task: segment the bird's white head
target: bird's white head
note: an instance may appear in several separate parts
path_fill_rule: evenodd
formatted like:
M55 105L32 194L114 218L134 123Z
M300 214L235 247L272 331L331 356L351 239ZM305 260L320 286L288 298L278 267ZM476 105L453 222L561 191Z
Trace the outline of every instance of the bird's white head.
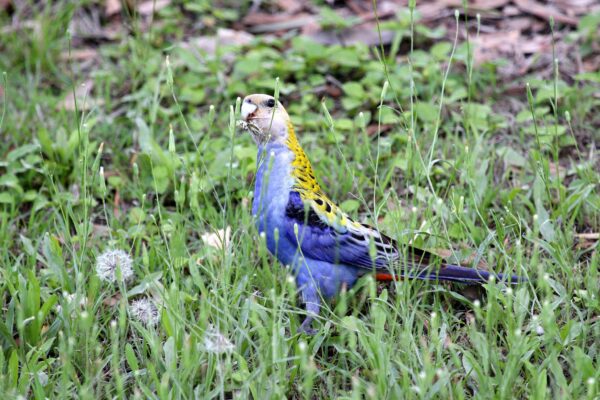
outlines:
M280 102L272 96L264 94L253 94L245 97L242 103L241 110L241 118L250 126L249 130L257 144L278 143L284 144L288 138L292 129L291 121L285 109ZM252 125L254 125L257 129L252 129Z

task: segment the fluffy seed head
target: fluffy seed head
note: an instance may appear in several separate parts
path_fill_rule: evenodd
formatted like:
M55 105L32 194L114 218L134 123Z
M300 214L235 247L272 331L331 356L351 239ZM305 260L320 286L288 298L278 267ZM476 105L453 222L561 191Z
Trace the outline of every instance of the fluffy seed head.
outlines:
M216 328L210 325L205 332L204 341L204 346L207 351L214 354L220 354L232 351L236 346Z
M136 320L147 326L153 326L157 324L160 319L160 315L156 306L153 301L147 298L143 298L132 302L129 308L129 312L132 317Z
M122 281L127 281L133 277L133 268L132 270L133 260L129 254L122 250L117 249L115 250L108 250L100 254L96 261L96 273L101 280L107 281L113 283L118 279L117 274L117 270L120 269Z

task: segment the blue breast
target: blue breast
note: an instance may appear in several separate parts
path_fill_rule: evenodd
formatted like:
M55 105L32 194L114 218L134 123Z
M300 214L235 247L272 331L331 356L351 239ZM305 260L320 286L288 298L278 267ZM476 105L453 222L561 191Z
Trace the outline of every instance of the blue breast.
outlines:
M324 237L332 237L327 234L331 228L324 224L317 223L309 228L305 226L303 222L286 214L286 208L293 207L304 207L300 200L299 195L292 190L294 179L291 174L291 163L294 158L293 152L283 145L270 144L263 148L259 148L257 159L257 168L253 206L253 212L259 232L264 233L267 247L271 253L277 257L282 264L291 266L295 270L298 287L312 287L320 292L326 298L334 296L339 290L341 284L345 284L351 287L359 276L364 274L367 270L340 264L336 264L311 258L305 258L304 254L298 250L298 243L294 230L294 223L299 225L299 233L298 237L302 237L302 245L317 249L323 247L321 241ZM326 246L322 251L332 250L331 246Z
M292 264L297 252L297 246L289 241L282 230L286 228L285 219L285 211L293 183L293 178L291 174L291 165L294 155L286 146L278 144L270 144L264 147L259 147L257 158L257 168L253 204L253 213L256 217L256 224L260 233L264 232L268 249L273 254L284 264Z

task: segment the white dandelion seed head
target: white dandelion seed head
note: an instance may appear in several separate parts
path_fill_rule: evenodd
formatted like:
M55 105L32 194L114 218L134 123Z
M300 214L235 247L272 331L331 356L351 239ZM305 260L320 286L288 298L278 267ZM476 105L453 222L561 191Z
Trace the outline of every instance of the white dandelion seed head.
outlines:
M160 319L160 315L157 307L153 301L148 298L143 298L132 302L129 308L129 312L132 317L136 320L147 326L153 326L157 324Z
M426 373L425 371L421 371L420 373L419 371L419 378L421 379L425 379L426 377Z
M591 386L593 386L595 383L596 382L594 377L591 377L587 379L587 384Z
M204 346L207 352L215 354L220 354L233 351L235 345L217 329L213 326L209 326L205 332L204 339Z
M430 315L431 319L435 319L437 315L435 311L430 313L432 314Z
M475 301L474 299L473 305L474 307L479 308L481 306L481 302L480 301L476 299Z
M133 276L133 268L132 270L133 260L129 254L122 250L117 249L115 250L109 250L105 251L98 256L96 260L96 273L101 280L107 281L113 283L117 281L117 269L120 269L121 273L121 277L124 282L130 280Z
M509 287L506 290L506 294L508 295L512 295L513 293L513 289Z

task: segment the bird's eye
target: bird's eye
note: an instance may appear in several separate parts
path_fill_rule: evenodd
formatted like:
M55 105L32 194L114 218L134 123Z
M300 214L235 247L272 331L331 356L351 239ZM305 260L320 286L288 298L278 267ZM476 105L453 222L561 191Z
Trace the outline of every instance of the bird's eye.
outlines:
M275 101L274 99L270 99L266 101L266 106L271 108L275 106Z

